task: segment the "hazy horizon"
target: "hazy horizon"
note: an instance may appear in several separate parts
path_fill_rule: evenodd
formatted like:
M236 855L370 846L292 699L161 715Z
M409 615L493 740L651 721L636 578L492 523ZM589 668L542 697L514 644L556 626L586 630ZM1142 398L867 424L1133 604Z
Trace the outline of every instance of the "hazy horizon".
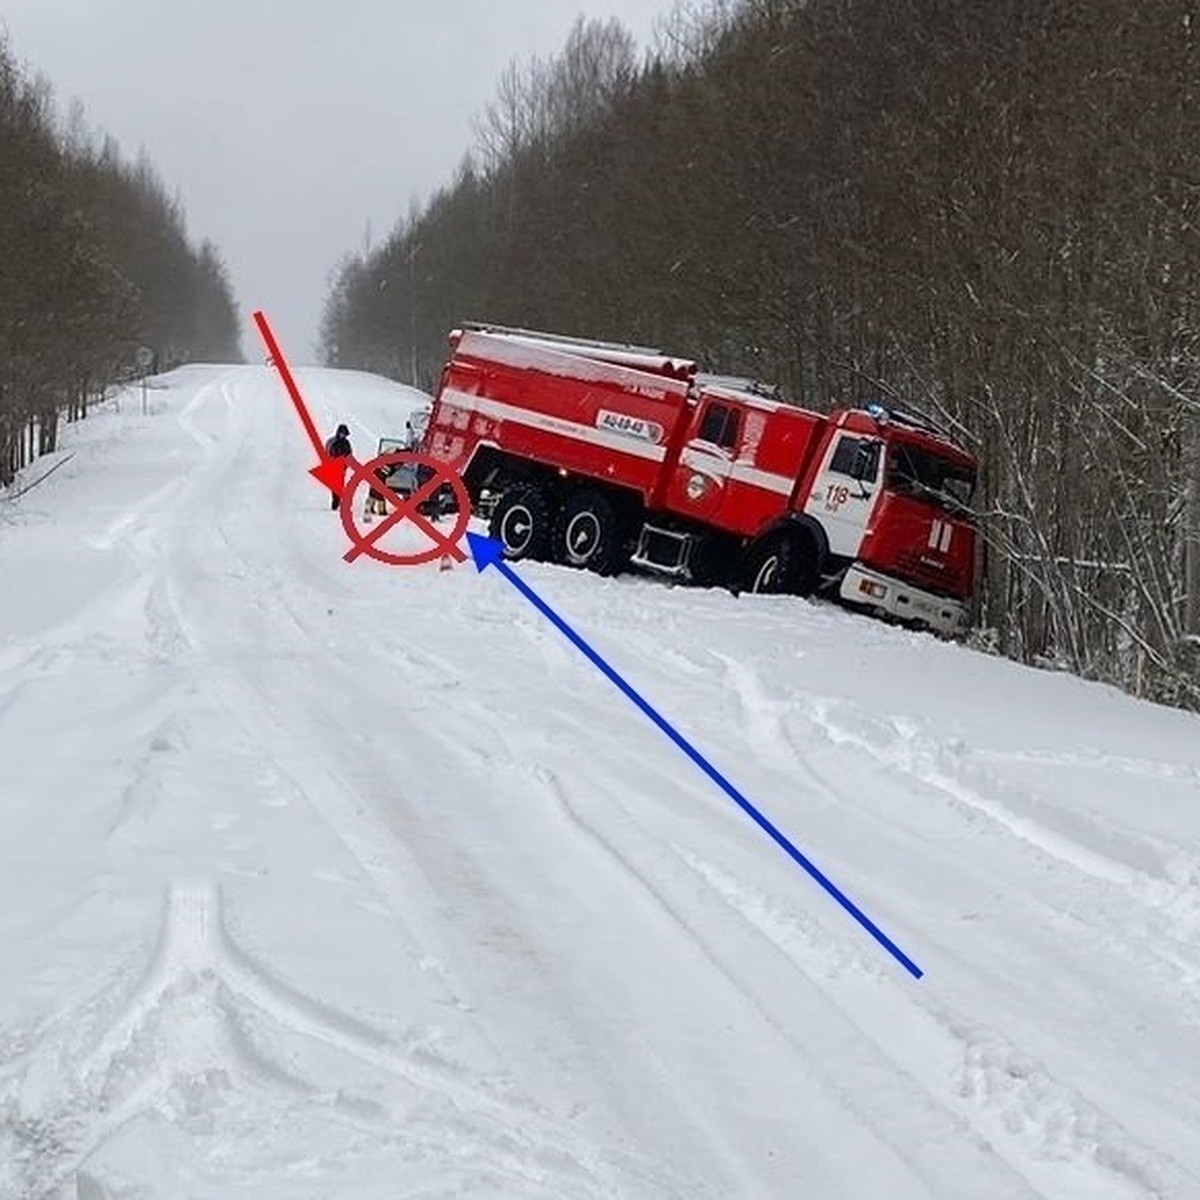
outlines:
M508 62L559 52L576 17L619 18L644 48L651 42L654 20L669 11L673 0L595 0L567 6L552 0L525 0L516 16L485 0L420 1L390 12L361 0L307 0L291 7L284 25L277 7L258 0L166 8L146 0L116 0L83 8L69 0L10 0L0 21L17 61L49 82L62 115L77 98L93 131L113 136L129 161L144 150L168 189L182 200L192 241L212 240L227 265L242 319L242 349L252 361L260 352L250 314L266 310L285 350L298 363L315 361L317 328L331 273L343 255L384 239L401 216L446 183L473 144L473 121L484 111Z

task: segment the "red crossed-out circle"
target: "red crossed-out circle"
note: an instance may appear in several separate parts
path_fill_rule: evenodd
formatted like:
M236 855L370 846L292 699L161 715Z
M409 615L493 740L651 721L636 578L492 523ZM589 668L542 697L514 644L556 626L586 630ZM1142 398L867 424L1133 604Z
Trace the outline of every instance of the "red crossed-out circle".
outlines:
M353 547L343 556L348 563L364 554L386 564L400 566L418 565L447 554L463 562L469 556L457 545L467 527L471 512L470 498L459 474L446 464L429 456L410 452L397 452L378 456L365 464L353 463L341 490L341 520ZM382 495L394 508L369 534L361 530L354 522L353 497L363 482ZM410 520L426 533L434 545L423 551L406 555L389 553L379 546L380 539L402 520ZM446 482L452 487L459 505L453 532L446 536L417 507ZM432 469L434 475L407 498L391 490L376 477L376 471L407 463L417 464Z

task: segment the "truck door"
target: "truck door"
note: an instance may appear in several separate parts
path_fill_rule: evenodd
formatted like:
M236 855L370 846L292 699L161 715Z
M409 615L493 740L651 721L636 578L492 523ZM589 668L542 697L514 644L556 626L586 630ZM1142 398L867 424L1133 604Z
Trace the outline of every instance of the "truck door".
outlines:
M680 514L706 521L714 519L727 496L729 479L740 435L740 410L735 406L719 399L710 398L702 401L698 407L687 439L683 446L668 494L668 506Z
M839 430L832 437L814 481L804 511L819 521L825 530L831 554L854 558L858 555L867 524L876 502L881 458L881 443L873 437Z

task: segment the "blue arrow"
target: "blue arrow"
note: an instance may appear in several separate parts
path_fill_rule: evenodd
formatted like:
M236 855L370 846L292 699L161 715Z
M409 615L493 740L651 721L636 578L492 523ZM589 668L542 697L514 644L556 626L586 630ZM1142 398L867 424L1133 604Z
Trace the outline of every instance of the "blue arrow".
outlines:
M503 546L498 540L467 532L467 537L478 572L492 565L546 617L625 695L828 894L915 978L921 978L924 972L847 896L648 702L544 601L519 576L503 559Z

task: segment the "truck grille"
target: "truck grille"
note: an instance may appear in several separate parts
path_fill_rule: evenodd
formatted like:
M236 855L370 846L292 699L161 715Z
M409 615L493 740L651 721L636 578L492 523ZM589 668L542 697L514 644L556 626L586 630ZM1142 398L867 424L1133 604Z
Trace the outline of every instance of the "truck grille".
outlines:
M919 552L908 550L898 555L896 566L899 574L906 580L936 595L953 597L957 594L954 585L955 581L948 565L924 561L925 556Z

